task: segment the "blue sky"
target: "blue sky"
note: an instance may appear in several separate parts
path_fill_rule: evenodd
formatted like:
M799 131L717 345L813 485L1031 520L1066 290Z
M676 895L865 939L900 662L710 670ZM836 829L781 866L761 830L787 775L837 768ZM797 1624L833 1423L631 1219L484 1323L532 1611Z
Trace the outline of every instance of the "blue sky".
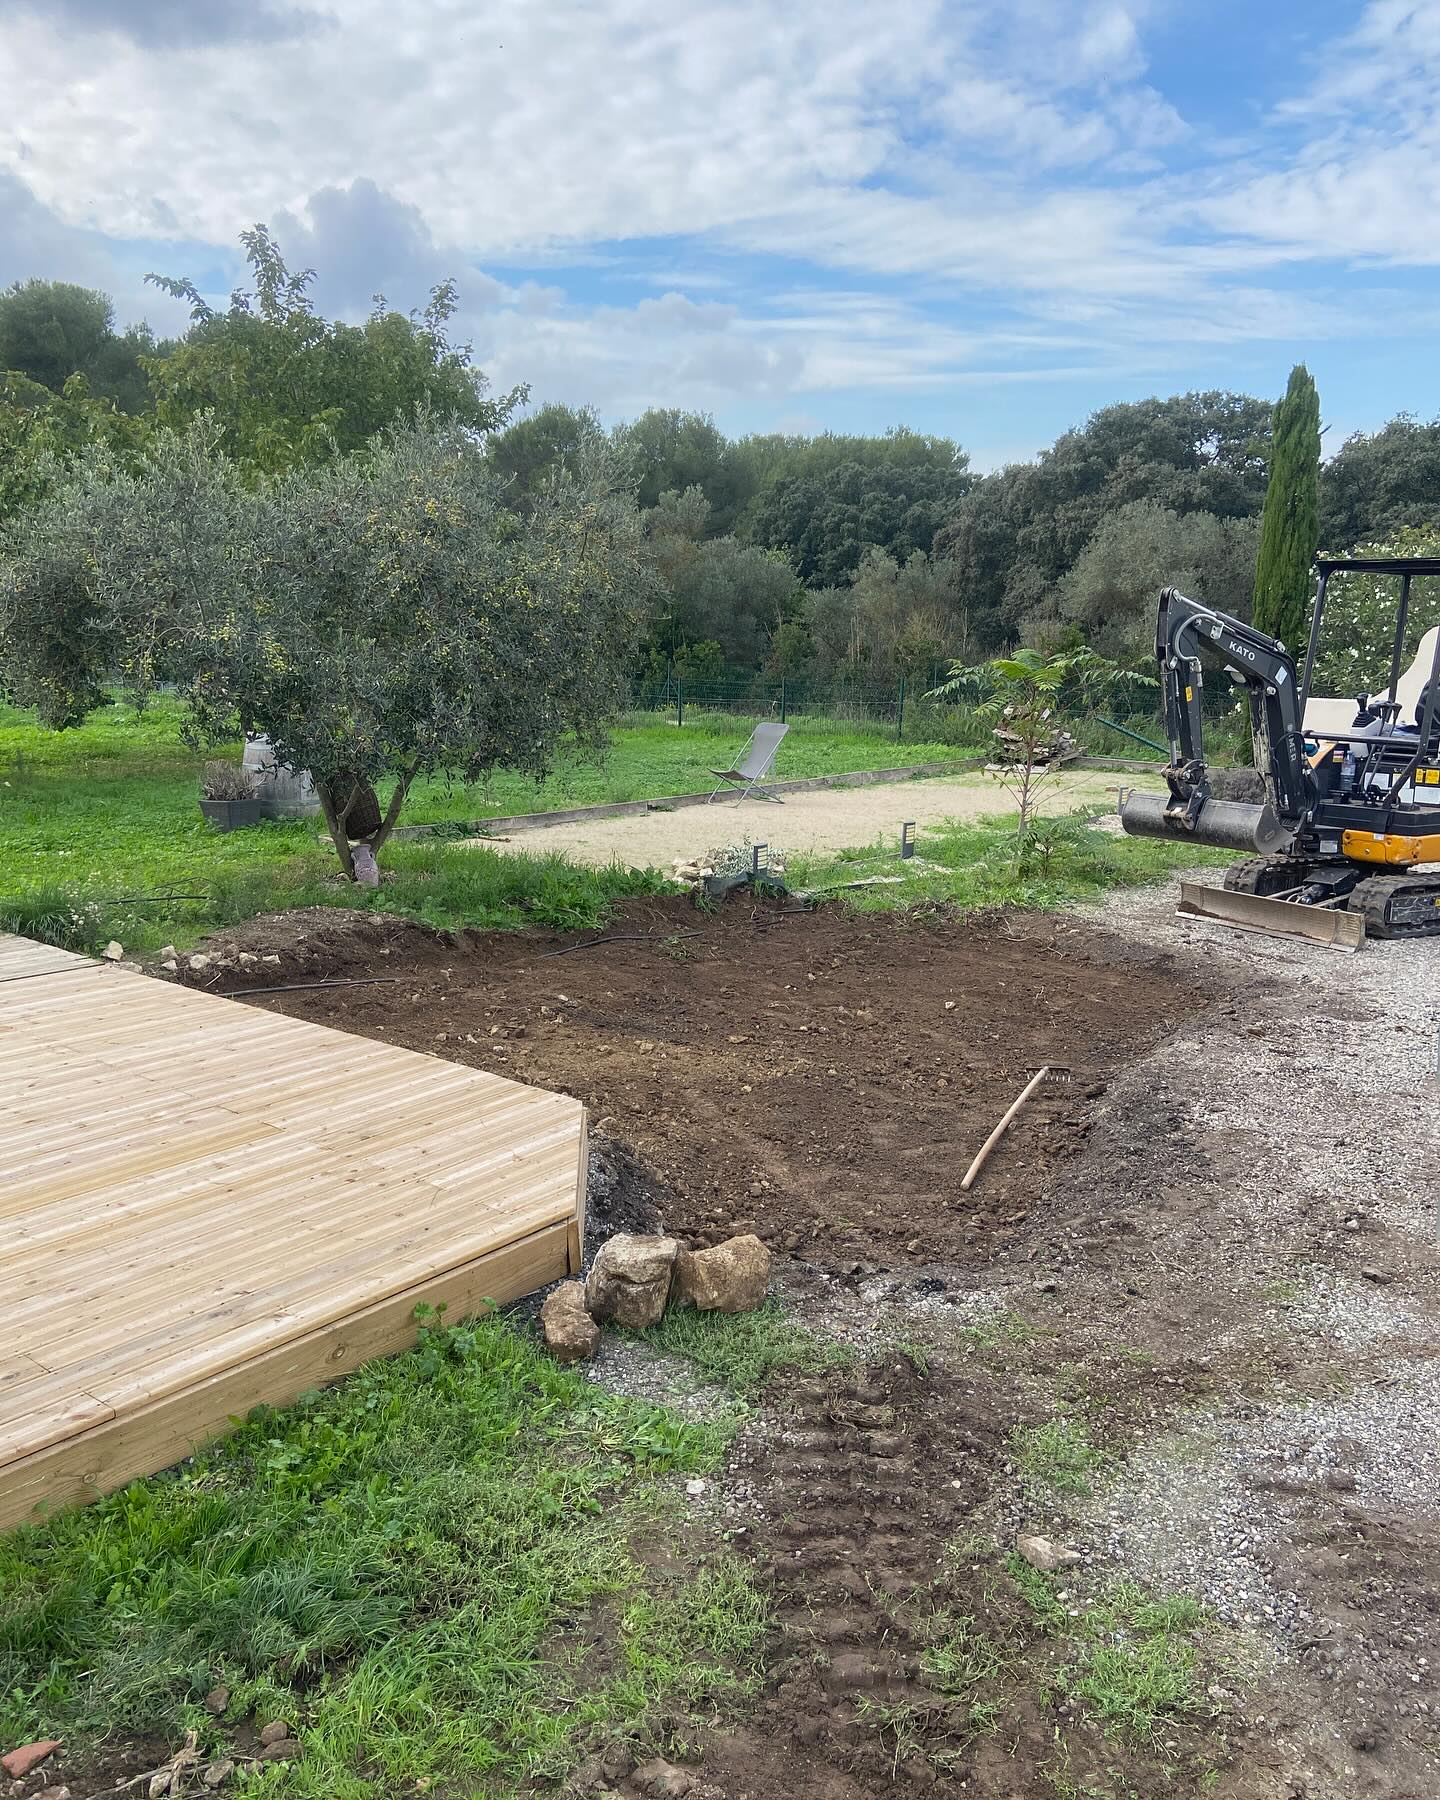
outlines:
M315 266L325 309L357 316L377 290L407 308L448 275L460 283L463 329L499 388L528 380L536 398L592 404L609 420L661 403L710 411L728 431L911 426L953 434L984 468L1029 455L1107 401L1216 386L1275 395L1299 358L1317 375L1331 445L1400 411L1436 415L1440 170L1440 0L949 0L670 0L177 0L8 0L0 19L0 280L42 274L106 287L122 315L173 330L184 315L142 283L147 269L187 274L219 298L239 275L237 232L263 219L296 264Z

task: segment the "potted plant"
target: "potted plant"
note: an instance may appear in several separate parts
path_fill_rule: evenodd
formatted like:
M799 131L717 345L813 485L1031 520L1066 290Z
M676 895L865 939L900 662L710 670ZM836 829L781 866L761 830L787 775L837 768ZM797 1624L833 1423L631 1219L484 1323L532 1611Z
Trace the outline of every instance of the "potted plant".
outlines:
M262 816L262 801L256 794L252 778L241 766L222 761L206 762L202 782L201 810L207 820L219 830L227 832L257 824Z

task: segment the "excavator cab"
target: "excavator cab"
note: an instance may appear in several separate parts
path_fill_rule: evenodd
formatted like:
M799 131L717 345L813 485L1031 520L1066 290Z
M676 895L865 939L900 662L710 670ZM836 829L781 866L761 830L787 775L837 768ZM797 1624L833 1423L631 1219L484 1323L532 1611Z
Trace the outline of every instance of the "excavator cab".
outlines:
M1257 853L1229 866L1223 892L1191 888L1190 895L1215 895L1186 908L1237 923L1263 924L1356 947L1365 935L1392 937L1440 934L1440 625L1426 630L1407 659L1414 581L1440 575L1440 558L1322 559L1303 672L1281 642L1170 588L1162 591L1157 616L1156 648L1171 761L1164 771L1169 797L1132 793L1121 814L1127 832ZM1385 689L1347 699L1311 695L1332 577L1356 571L1396 580L1396 608ZM1242 802L1215 796L1204 756L1201 695L1206 664L1217 664L1248 690L1260 798ZM1304 922L1294 908L1311 909Z

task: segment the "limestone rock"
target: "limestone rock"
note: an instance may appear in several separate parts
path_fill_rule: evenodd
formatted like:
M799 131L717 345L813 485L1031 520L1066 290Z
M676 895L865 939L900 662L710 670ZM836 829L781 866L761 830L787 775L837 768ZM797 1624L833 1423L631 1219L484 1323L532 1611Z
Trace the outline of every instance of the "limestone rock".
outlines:
M222 1786L234 1772L235 1764L232 1759L224 1758L208 1765L203 1772L202 1779L205 1786L213 1790Z
M676 1239L664 1236L619 1233L603 1244L592 1266L586 1287L586 1303L594 1319L611 1321L627 1329L641 1329L659 1322L669 1298L674 1267L679 1248Z
M107 944L102 954L104 959L111 962L123 961L124 953L123 945L117 940L111 940Z
M699 1309L735 1313L760 1307L766 1296L770 1274L770 1253L754 1233L733 1237L713 1247L693 1252L681 1252L676 1261L676 1298L690 1300Z
M599 1348L601 1332L586 1307L585 1285L577 1280L562 1284L552 1291L541 1308L540 1321L544 1343L558 1363L567 1364L593 1357Z
M279 1720L272 1720L263 1727L259 1735L262 1744L268 1744L288 1739L291 1735L289 1726L286 1722Z
M1045 1573L1050 1573L1079 1562L1081 1557L1079 1552L1067 1546L1057 1544L1049 1538L1040 1535L1020 1533L1016 1539L1016 1550L1023 1559L1033 1567Z

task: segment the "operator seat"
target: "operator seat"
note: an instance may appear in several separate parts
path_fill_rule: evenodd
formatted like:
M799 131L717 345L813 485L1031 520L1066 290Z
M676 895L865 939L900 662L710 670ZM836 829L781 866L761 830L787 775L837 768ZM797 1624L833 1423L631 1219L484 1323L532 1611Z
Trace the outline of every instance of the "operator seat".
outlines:
M1430 628L1421 638L1414 661L1397 683L1396 696L1400 705L1399 720L1418 730L1424 704L1424 697L1433 662L1437 640L1440 636L1440 625Z
M1399 706L1397 719L1402 728L1417 729L1423 705L1423 694L1431 667L1440 626L1429 629L1421 638L1414 660L1397 682L1396 695ZM1307 735L1322 739L1334 735L1341 735L1351 730L1355 714L1354 698L1331 698L1312 695L1306 702L1303 727Z

